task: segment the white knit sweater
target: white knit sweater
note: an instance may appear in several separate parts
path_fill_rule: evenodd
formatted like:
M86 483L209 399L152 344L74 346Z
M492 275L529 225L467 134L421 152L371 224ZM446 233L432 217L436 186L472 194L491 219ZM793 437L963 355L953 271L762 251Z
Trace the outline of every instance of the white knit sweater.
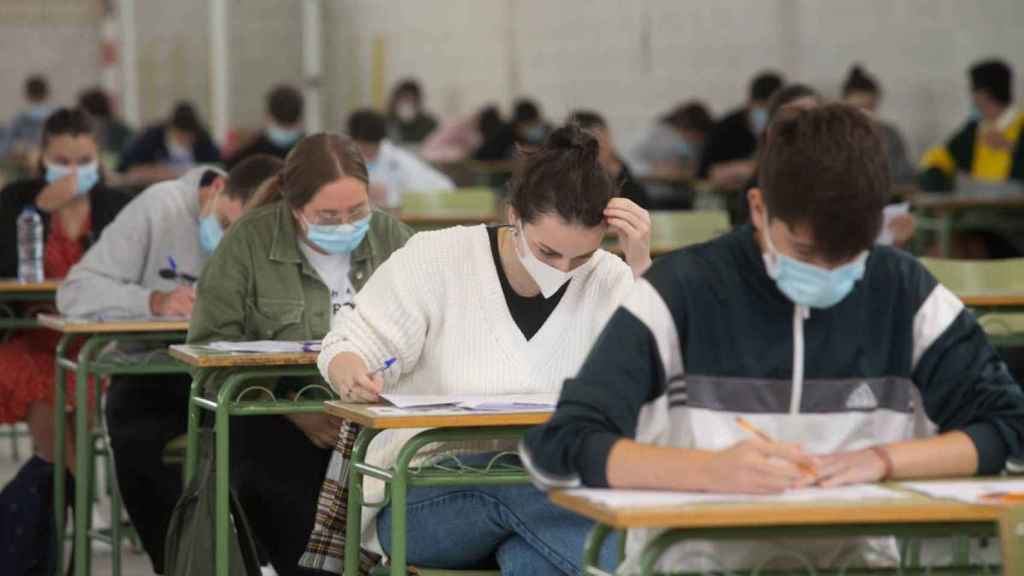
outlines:
M384 391L408 394L503 394L559 391L565 379L576 373L602 328L634 282L630 268L618 257L600 249L572 280L558 305L534 337L527 341L509 312L495 266L485 225L418 233L401 249L392 254L354 298L355 308L343 308L334 319L334 328L325 338L318 365L326 380L330 361L340 352L357 352L372 370L393 356L398 361L385 375ZM421 430L399 430L380 433L371 443L366 459L375 466L392 466L402 445ZM363 545L379 549L374 521L378 508L363 508ZM446 446L429 451L432 458L469 450L496 449L492 446ZM364 493L367 502L381 501L384 483L367 478Z

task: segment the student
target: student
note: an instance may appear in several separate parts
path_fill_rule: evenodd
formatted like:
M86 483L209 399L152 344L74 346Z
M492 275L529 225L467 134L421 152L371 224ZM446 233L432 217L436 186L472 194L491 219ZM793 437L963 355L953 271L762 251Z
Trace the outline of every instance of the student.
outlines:
M32 75L26 79L24 86L24 97L28 108L14 117L8 129L6 136L0 143L0 158L10 157L17 163L26 164L31 162L31 156L40 142L44 123L50 115L53 109L49 102L50 90L47 78L42 75Z
M282 172L269 183L259 206L252 209L227 235L207 266L199 282L188 342L262 340L308 340L321 338L328 332L333 313L348 305L378 267L411 236L411 230L386 214L371 210L367 170L357 145L339 135L321 133L303 138L288 155ZM339 421L322 414L300 414L285 416L248 417L232 420L231 479L259 544L266 551L276 571L283 576L299 573L298 561L313 525L317 494L338 433ZM280 383L278 393L285 394L286 383Z
M271 155L283 159L295 144L303 135L303 113L304 103L302 94L291 85L277 85L266 96L266 126L256 138L238 151L225 162L229 170L244 159L257 154Z
M883 480L996 474L1024 445L1024 394L990 346L972 314L912 256L886 247L873 247L890 184L885 151L870 118L849 106L835 104L809 110L786 111L773 123L760 156L759 187L748 192L754 222L720 238L661 258L637 285L611 319L577 376L565 383L554 418L527 433L520 450L536 481L547 486L582 486L741 493L774 493L811 483L828 486ZM674 571L712 569L691 554L698 547L725 562L721 569L750 568L766 558L764 547L748 543L682 545L668 557ZM767 443L751 437L735 424L740 414L781 443ZM825 558L851 542L817 542L814 561ZM627 556L633 557L649 533L631 533ZM813 466L815 475L803 476L798 466Z
M218 168L196 167L180 179L152 185L133 200L121 213L99 241L72 270L57 294L57 304L63 315L119 317L190 316L196 295L189 279L197 277L222 236L241 215L258 186L279 171L281 161L268 155L256 155L239 164L226 177ZM105 414L120 492L125 506L157 573L163 573L164 539L171 513L182 491L180 469L163 464L162 453L168 442L186 432L190 379L189 375L114 376L108 391ZM165 277L175 269L179 277Z
M422 91L418 82L413 79L405 79L398 84L392 92L388 106L387 115L388 133L392 141L399 145L417 145L423 142L438 126L438 120L424 108Z
M209 134L203 126L193 106L187 102L179 102L175 107L168 121L147 128L124 152L118 167L118 172L134 174L153 181L176 178L196 164L215 163L220 162L220 153Z
M512 121L501 130L495 132L493 136L486 139L474 154L474 159L482 161L495 161L512 159L517 155L519 146L538 146L543 143L547 135L551 131L551 127L543 118L539 105L534 101L528 98L519 98L514 105Z
M394 145L386 138L386 119L379 113L369 109L362 109L354 112L348 117L348 131L363 155L369 173L370 193L374 205L381 208L394 209L400 207L402 195L411 192L440 192L454 189L454 184L448 177L419 159L413 154Z
M1020 137L1024 126L1024 114L1014 106L1013 91L1013 72L1003 60L986 60L973 65L969 71L972 104L969 119L945 144L928 150L922 162L924 170L919 182L925 190L952 190L957 176L962 175L984 182L1024 181L1024 140Z
M433 132L423 143L418 152L419 156L429 163L452 163L464 161L486 140L493 137L504 126L498 107L489 103L470 116L447 122Z
M78 100L79 106L91 116L97 128L97 136L102 152L111 154L119 157L134 136L134 131L114 114L110 100L106 93L101 88L92 88L80 94Z
M665 173L691 173L697 170L706 138L714 125L714 120L705 105L698 101L691 101L678 106L670 112L659 118L657 122L648 129L632 148L629 157L637 172L642 175Z
M46 278L63 278L127 202L129 197L106 187L98 162L98 148L89 118L83 110L62 108L55 111L44 121L41 139L41 158L36 178L12 183L0 191L0 278L17 277L18 259L17 219L23 210L31 208L39 211L44 227L44 269ZM65 410L65 406L54 408L55 349L61 334L46 330L17 332L0 347L0 423L28 422L35 452L0 498L0 565L17 573L35 563L47 561L50 550L46 535L34 540L37 535L48 534L52 491L47 479L52 477L54 409ZM10 541L4 527L19 530L20 540ZM42 478L45 484L32 485L30 478ZM42 543L42 547L34 547L31 542Z
M527 153L511 184L509 227L491 228L481 225L419 234L382 266L355 300L353 307L341 310L318 361L321 372L344 400L371 401L383 390L415 394L497 394L557 391L565 377L574 373L611 311L649 264L649 215L630 201L615 197L618 189L598 160L598 140L574 126L557 129L537 150ZM504 573L542 575L579 573L578 558L589 523L549 504L533 486L414 488L409 491L407 552L410 564L447 569L474 568L496 557ZM377 553L390 550L391 508L363 508L363 543ZM416 431L391 431L379 435L370 446L367 459L375 465L392 465L400 447ZM627 262L599 248L609 228L619 234ZM368 481L365 488L366 501L378 501L384 490L380 483ZM398 362L382 376L368 377L367 373L391 357ZM456 454L452 445L438 448L437 456ZM501 512L508 507L519 511L518 521Z
M942 192L960 188L964 190L996 188L1001 190L1008 186L1018 190L1024 187L1024 113L1014 106L1012 69L1002 60L987 60L974 64L969 71L972 105L971 115L966 122L947 142L928 151L923 158L919 184L923 190ZM1004 215L986 214L975 220L979 228L955 238L954 248L960 257L975 258L1007 258L1024 254L1024 234L1020 222L1020 214L1015 211Z
M629 200L643 208L648 208L648 200L644 186L635 180L627 163L619 155L613 143L609 129L603 117L594 111L586 110L577 110L569 114L569 122L574 123L582 129L588 131L595 136L599 144L598 160L612 179L620 188L620 196Z
M762 72L753 79L750 86L748 103L743 107L734 111L719 121L708 137L701 159L698 175L700 179L708 179L718 188L724 190L735 190L753 176L756 164L754 160L758 139L768 122L768 106L772 97L783 85L782 77L774 72Z
M870 75L859 65L855 64L850 70L842 88L842 97L843 101L868 113L875 120L882 136L890 166L890 177L895 185L908 185L913 183L916 175L915 170L909 161L905 143L900 131L891 123L881 120L878 116L878 109L881 102L882 92L877 80Z

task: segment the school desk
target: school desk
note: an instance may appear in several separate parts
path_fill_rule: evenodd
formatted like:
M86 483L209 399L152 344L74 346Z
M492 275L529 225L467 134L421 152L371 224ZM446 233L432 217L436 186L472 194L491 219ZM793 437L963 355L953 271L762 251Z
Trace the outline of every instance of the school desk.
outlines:
M38 323L34 317L19 317L11 305L20 302L43 305L50 304L54 302L56 292L61 282L57 280L48 280L38 283L23 283L16 279L0 279L0 337L9 330L38 327Z
M558 505L597 522L584 549L584 573L596 574L597 558L602 545L612 531L651 528L665 530L646 543L641 553L640 574L654 574L658 560L674 545L687 540L763 539L822 537L891 536L911 538L948 537L953 534L975 537L999 537L1002 541L1004 572L1007 576L1018 576L1024 568L1021 562L1024 551L1024 507L987 506L935 499L909 491L906 499L833 502L825 501L782 504L776 503L723 503L662 507L607 506L567 491L553 491L550 499ZM865 574L986 574L990 572L966 567L969 562L966 538L958 538L953 562L959 567L952 572L946 569L928 570L907 566L889 571L865 571L854 568L815 571L814 574L858 575ZM804 574L808 572L796 570L788 573ZM902 490L898 484L892 484L893 489Z
M955 193L949 194L927 193L917 193L910 197L911 204L917 213L916 224L919 230L935 232L938 238L940 256L949 257L951 250L952 235L957 223L958 217L965 212L981 210L992 212L998 212L1008 210L1024 210L1024 193L985 194L975 193Z
M408 490L416 486L459 486L511 484L526 484L529 479L524 469L500 456L482 469L461 466L454 468L414 465L413 460L421 450L433 443L490 440L518 440L529 427L545 422L551 416L551 411L531 412L475 412L454 408L399 409L381 404L360 404L331 401L326 403L327 413L354 422L362 427L355 441L350 465L346 531L344 576L358 576L362 508L366 503L363 497L364 476L385 482L386 488L385 502L390 503L392 518L392 542L389 568L391 576L403 576L407 573L406 548L406 506ZM385 468L369 464L366 460L367 450L374 437L384 430L425 428L402 447L393 466Z
M98 356L108 345L136 343L143 344L165 343L183 340L188 328L187 320L166 318L159 319L117 320L81 319L42 314L38 318L39 326L62 333L56 352L55 393L54 407L65 406L65 373L71 370L75 375L75 485L74 532L75 546L74 573L78 576L88 575L91 571L91 538L107 539L105 534L91 531L95 436L89 425L89 377L95 377L95 399L96 417L102 422L100 379L112 376L183 373L187 371L185 366L168 358L159 349L146 353L146 357L116 353ZM54 410L54 515L58 538L63 534L65 493L64 410ZM113 549L112 564L114 575L120 574L121 508L120 498L115 489L111 496L112 523L109 538ZM75 359L70 356L70 346L75 339L84 341ZM56 565L60 571L63 566L63 546L56 546Z
M202 410L214 413L215 465L217 473L215 479L215 574L230 575L228 539L230 528L229 494L230 486L229 463L230 417L237 416L281 415L300 413L323 412L324 399L334 397L329 388L323 384L316 366L317 353L263 353L225 352L198 345L173 345L169 350L172 357L193 368L193 379L189 401L188 434L185 468L186 483L196 474L199 456L199 438ZM269 382L292 377L308 378L316 382L301 389L291 398L278 398Z

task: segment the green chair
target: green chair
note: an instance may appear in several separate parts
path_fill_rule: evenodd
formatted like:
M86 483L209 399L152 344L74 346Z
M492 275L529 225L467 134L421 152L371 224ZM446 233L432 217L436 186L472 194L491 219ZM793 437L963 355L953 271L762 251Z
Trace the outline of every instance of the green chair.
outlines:
M401 207L403 212L416 213L453 212L489 213L494 211L496 202L494 193L488 188L464 188L451 191L444 191L432 193L407 193L403 195Z
M996 260L963 260L924 258L920 261L942 284L958 295L980 295L991 294L1024 293L1024 258ZM1014 346L1024 344L1024 312L1017 310L1008 313L995 307L975 309L979 322L997 346Z
M700 211L651 211L651 241L652 255L657 256L684 247L705 242L729 231L730 227L728 213L723 210L704 210Z

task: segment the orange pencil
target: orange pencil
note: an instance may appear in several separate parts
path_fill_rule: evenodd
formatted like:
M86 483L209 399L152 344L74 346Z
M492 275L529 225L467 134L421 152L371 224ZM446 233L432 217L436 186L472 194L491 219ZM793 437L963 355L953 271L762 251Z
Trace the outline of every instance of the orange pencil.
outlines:
M775 443L774 439L751 423L742 417L736 416L736 424L745 431L753 435L764 442ZM806 475L813 476L817 476L816 470L812 466L802 464L797 467Z
M995 492L982 495L980 499L985 502L1007 504L1020 504L1024 503L1024 492Z

